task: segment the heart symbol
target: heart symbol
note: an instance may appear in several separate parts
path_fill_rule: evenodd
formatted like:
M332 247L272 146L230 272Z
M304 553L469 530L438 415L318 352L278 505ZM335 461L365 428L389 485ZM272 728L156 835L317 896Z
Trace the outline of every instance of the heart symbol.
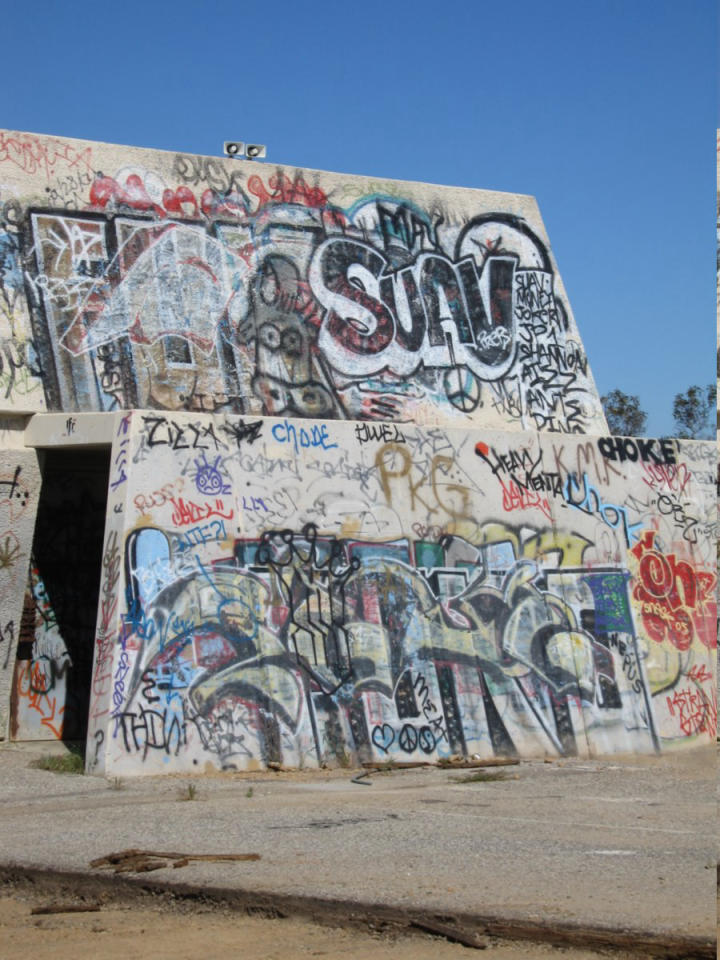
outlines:
M385 723L382 726L378 725L373 730L371 739L374 745L387 754L389 748L394 741L394 730L389 724Z

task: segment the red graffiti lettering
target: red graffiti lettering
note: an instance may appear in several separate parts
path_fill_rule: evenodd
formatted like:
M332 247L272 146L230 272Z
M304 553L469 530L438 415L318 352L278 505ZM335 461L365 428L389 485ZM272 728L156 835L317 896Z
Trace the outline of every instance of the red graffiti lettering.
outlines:
M67 165L68 168L84 167L88 171L92 171L92 148L88 146L78 151L70 142L35 137L31 135L10 136L6 133L0 133L0 163L9 162L30 175L42 173L49 179L54 175L59 164Z
M174 508L171 520L175 526L183 526L198 523L213 516L229 519L233 518L233 510L225 511L224 505L221 499L216 499L214 505L208 502L200 504L179 497L170 499Z
M519 486L514 480L510 480L506 485L500 477L498 477L503 491L503 508L507 513L518 509L539 508L550 521L552 518L548 499L537 492Z
M705 664L696 664L689 670L687 675L689 679L698 683L712 681L713 677L712 673L708 671Z
M642 480L653 489L660 489L665 487L679 494L683 493L691 475L685 463L677 464L659 464L643 462L642 467L645 475Z
M633 591L634 598L639 602L645 627L650 637L658 643L668 640L680 651L688 650L696 638L710 650L717 647L716 627L717 605L715 594L717 578L715 574L696 570L686 561L677 559L675 554L664 554L654 548L655 531L646 531L631 552L638 560L638 580Z
M270 177L268 181L269 191L265 187L260 177L256 175L249 177L247 185L249 192L258 198L260 207L272 202L291 203L312 207L324 207L327 203L327 195L318 187L309 187L299 173L293 181L281 172Z
M680 729L685 736L707 733L714 739L716 735L717 725L717 700L716 693L713 688L709 695L697 687L688 687L681 690L675 691L672 697L667 695L666 699L670 715L678 718Z

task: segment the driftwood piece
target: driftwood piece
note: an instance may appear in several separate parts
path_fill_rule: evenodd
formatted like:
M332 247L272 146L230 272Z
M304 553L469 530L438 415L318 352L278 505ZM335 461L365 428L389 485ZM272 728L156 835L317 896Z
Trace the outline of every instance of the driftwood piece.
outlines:
M479 949L484 949L488 947L488 941L479 935L476 931L460 929L446 924L437 922L433 920L412 920L410 926L445 938L452 942L456 942L464 946Z
M518 758L506 757L495 757L476 760L458 757L443 759L436 762L422 761L378 761L362 762L362 767L368 771L384 772L425 767L433 767L441 769L456 769L490 767L513 765L517 765L521 762Z
M31 910L31 915L42 915L66 913L98 912L101 908L97 902L92 904L50 904L42 906L33 907Z
M256 861L261 859L261 855L257 853L240 853L236 854L160 854L160 856L168 856L184 858L197 861Z
M115 865L114 873L124 873L135 872L139 873L150 872L170 866L168 861L157 858L143 857L132 857Z
M397 770L436 766L436 764L426 761L394 761L376 761L362 762L362 768L370 771L387 772L397 768Z
M255 861L261 859L260 853L198 854L146 850L131 848L126 850L111 853L103 857L92 860L89 865L94 868L113 867L115 873L128 872L148 872L166 867L171 865L175 868L186 866L191 860L209 862L238 861Z
M370 786L372 785L370 781L365 779L369 777L371 771L367 770L351 778L350 782L359 785L366 786Z
M494 757L476 760L466 759L442 761L437 765L441 768L459 769L470 768L493 767L511 765L517 765L521 762L518 758L506 757Z

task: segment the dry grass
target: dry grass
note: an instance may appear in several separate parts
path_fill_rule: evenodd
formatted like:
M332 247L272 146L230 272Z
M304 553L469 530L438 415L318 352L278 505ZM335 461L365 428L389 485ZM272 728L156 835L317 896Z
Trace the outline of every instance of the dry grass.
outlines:
M479 770L464 776L451 778L454 782L463 783L489 782L507 780L509 776L503 771L497 771Z
M82 774L84 771L84 760L82 752L79 748L71 747L67 753L59 755L43 755L31 761L28 765L32 768L61 773L76 774Z

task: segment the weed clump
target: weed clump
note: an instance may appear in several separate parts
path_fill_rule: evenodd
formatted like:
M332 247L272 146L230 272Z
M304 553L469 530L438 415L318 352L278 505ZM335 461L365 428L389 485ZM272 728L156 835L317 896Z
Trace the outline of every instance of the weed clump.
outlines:
M490 771L480 770L461 777L452 777L453 782L461 783L490 782L509 779L504 771Z
M29 767L52 772L72 774L82 774L84 771L84 760L82 750L77 747L70 747L67 753L56 755L43 755L33 760L29 763Z

